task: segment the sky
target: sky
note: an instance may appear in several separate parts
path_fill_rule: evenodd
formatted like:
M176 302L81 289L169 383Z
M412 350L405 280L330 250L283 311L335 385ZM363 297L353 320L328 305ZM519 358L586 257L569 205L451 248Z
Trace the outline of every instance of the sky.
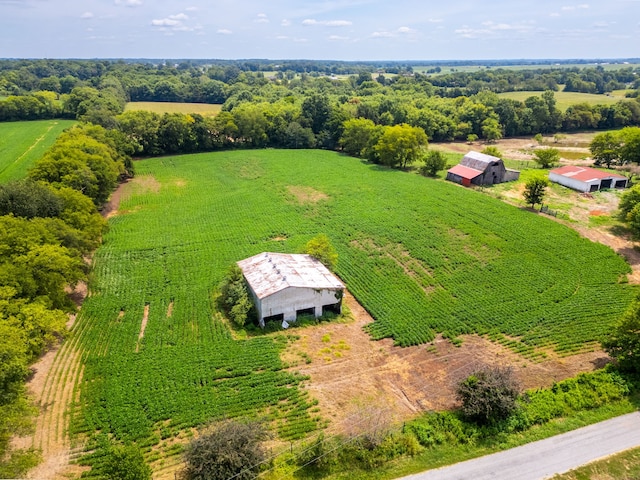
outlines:
M557 1L409 0L124 0L0 0L0 58L63 58L244 59L399 60L559 59L640 58L640 0Z

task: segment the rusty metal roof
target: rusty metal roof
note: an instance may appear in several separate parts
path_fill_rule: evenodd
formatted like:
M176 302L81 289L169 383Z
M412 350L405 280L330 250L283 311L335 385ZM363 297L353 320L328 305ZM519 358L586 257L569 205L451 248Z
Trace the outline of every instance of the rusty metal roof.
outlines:
M496 162L501 162L500 158L478 152L474 151L469 151L463 158L460 162L460 166L461 165L472 168L483 172L492 164Z
M262 299L290 287L319 289L345 289L344 284L336 277L319 261L309 255L303 254L288 254L264 252L237 262L246 280L258 298Z
M626 177L616 174L607 172L600 170L587 167L573 166L564 166L552 170L548 173L552 173L563 176L576 179L583 182L588 182L596 180L609 179L609 178L614 179L626 180Z

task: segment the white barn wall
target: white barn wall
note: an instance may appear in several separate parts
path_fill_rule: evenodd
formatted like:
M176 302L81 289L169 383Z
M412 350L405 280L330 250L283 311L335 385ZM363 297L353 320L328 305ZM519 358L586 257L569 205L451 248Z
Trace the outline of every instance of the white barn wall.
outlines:
M573 189L584 192L589 192L591 184L599 184L601 180L595 180L590 183L583 182L579 180L568 177L551 172L549 172L549 177L550 181L554 182Z
M296 312L299 310L314 308L316 317L322 316L322 307L326 305L334 305L342 300L339 298L341 291L324 289L318 289L290 287L277 292L261 300L258 307L260 319L275 315L283 314L285 321L290 322L296 320Z

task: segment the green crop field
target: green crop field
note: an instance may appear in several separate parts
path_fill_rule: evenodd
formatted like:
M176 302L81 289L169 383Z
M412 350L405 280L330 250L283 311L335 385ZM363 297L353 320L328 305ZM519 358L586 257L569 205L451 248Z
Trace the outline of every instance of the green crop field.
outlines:
M39 121L6 122L0 123L0 183L23 178L35 160L39 159L50 147L63 130L77 122L70 120L41 120Z
M192 103L151 102L130 102L125 106L125 111L143 110L161 114L168 113L199 114L205 116L215 116L221 111L222 105L218 104Z
M214 418L256 414L270 419L281 438L298 439L318 426L311 400L299 386L305 379L287 370L278 356L288 340L283 334L235 340L217 314L211 297L231 263L263 251L296 252L313 236L326 232L339 254L337 273L376 320L368 329L373 338L393 337L400 346L430 342L438 332L450 337L473 332L485 335L534 360L547 348L569 353L601 338L637 292L623 280L631 268L608 247L588 241L565 226L473 191L441 181L375 166L330 151L247 150L154 159L137 162L137 178L126 186L120 207L121 214L110 219L110 229L95 256L93 278L73 334L84 364L80 399L72 418L74 433L99 431L150 445Z
M562 111L566 111L569 106L581 103L586 103L591 105L604 104L612 104L624 99L624 94L614 95L608 95L592 94L573 92L554 92L554 96L557 102L557 107ZM518 92L507 92L498 94L500 97L513 99L524 102L528 98L532 96L541 96L542 92L538 91L520 91Z

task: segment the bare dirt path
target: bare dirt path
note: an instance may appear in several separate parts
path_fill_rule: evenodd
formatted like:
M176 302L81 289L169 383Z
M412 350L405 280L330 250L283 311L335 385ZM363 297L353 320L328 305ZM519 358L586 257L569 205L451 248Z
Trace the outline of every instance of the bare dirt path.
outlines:
M77 347L71 338L66 343L46 353L32 368L35 373L26 387L39 408L40 413L36 421L34 433L29 436L14 439L14 445L19 448L33 448L41 450L43 462L28 473L27 478L42 480L68 478L68 474L74 471L82 471L78 467L70 466L70 459L72 455L72 447L68 436L69 418L68 407L74 399L76 387L82 380L82 368Z

